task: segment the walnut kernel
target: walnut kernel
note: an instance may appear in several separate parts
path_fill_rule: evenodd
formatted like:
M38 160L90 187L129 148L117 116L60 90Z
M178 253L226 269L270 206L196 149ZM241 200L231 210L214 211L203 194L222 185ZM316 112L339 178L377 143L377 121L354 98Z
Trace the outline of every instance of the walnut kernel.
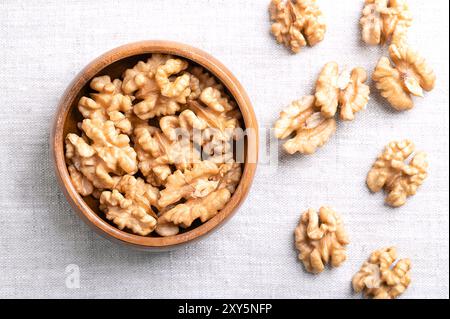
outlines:
M112 220L120 229L129 228L135 233L144 236L149 234L156 228L157 222L156 215L153 211L151 206L157 206L159 194L159 190L151 185L145 183L143 179L134 177L130 175L126 175L121 179L116 188L111 191L103 191L100 197L100 209L104 211L108 220Z
M401 111L410 109L414 107L413 101L411 95L423 97L423 90L430 91L434 89L436 78L434 71L429 67L424 58L415 51L406 45L402 45L398 46L394 44L389 47L390 57L393 63L393 66L387 57L382 57L379 61L372 76L373 80L376 82L376 86L380 91L382 96L387 99L391 106L397 110Z
M393 247L378 250L372 253L370 257L362 266L359 272L355 274L352 280L353 289L357 292L363 292L366 297L371 297L375 299L394 299L403 293L408 287L411 281L410 275L411 261L408 259L397 260L397 250Z
M330 263L332 267L338 267L347 259L346 251L346 247L349 243L348 237L346 233L341 219L338 213L328 207L321 207L318 214L315 210L310 209L303 214L295 231L295 245L299 253L298 257L303 263L307 271L313 273L319 273L323 271L326 264Z
M81 196L89 196L98 201L100 210L120 229L126 229L138 235L146 236L154 232L160 236L174 236L180 232L180 227L190 227L195 219L205 222L216 215L227 203L238 186L242 172L233 150L235 141L242 136L240 126L241 115L236 103L220 82L201 66L191 65L186 61L169 55L153 54L147 61L140 61L122 74L122 79L111 80L109 75L98 76L91 81L90 86L95 92L78 100L78 110L85 119L77 125L82 134L69 133L65 140L65 154L68 172L74 188Z
M379 192L383 187L388 194L386 198L386 203L394 207L398 207L404 205L408 197L416 194L417 190L423 183L427 176L428 163L426 153L422 152L417 153L411 158L409 165L404 162L411 156L415 149L414 145L410 140L399 141L395 141L388 144L383 152L374 164L367 177L367 184L369 189L373 192Z
M322 41L326 31L326 25L322 13L317 5L315 0L272 0L269 7L270 18L273 22L271 28L271 32L278 42L291 49L293 53L298 53L302 47L308 45L313 46Z
M362 32L362 40L369 45L377 45L386 43L390 41L398 44L404 42L406 37L407 31L412 23L412 18L406 1L402 0L366 0L360 21Z
M335 132L336 128L336 122L334 118L327 119L322 116L319 110L316 109L314 96L305 96L300 99L292 102L285 110L280 113L280 119L275 123L274 130L275 137L279 139L285 139L295 132L295 136L284 143L283 147L290 155L299 152L305 154L311 154L315 152L317 148L323 146Z
M320 73L316 83L316 105L320 110L323 116L327 118L334 117L339 106L341 106L340 116L342 120L353 120L355 113L365 108L369 100L370 88L365 83L367 79L367 74L363 68L355 68L350 72L345 72L339 73L339 68L337 62L330 62L325 65Z

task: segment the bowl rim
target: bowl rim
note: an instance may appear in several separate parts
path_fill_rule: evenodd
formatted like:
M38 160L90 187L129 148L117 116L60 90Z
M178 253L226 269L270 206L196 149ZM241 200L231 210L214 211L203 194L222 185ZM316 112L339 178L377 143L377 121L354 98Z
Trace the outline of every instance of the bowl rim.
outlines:
M68 202L79 216L100 235L114 241L131 247L154 250L165 250L187 244L202 238L216 230L234 215L248 194L256 172L258 157L259 136L257 120L250 100L243 87L237 79L224 65L211 55L197 48L177 42L160 40L148 40L126 44L115 48L99 56L82 69L69 85L60 99L55 113L50 140L51 157L53 162L58 183ZM74 100L81 89L96 75L111 64L123 59L139 55L151 54L154 53L170 54L190 60L202 66L216 77L223 83L235 100L242 114L245 127L254 129L254 138L247 138L247 157L239 185L228 203L216 216L197 227L187 232L173 236L165 237L146 237L125 232L108 223L92 210L72 185L65 160L64 149L64 126ZM250 155L251 162L247 161Z

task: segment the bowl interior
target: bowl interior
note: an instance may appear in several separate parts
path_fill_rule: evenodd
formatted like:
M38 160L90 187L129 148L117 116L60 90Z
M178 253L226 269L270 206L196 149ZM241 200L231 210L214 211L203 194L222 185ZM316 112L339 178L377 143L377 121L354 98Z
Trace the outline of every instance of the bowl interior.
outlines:
M181 231L179 235L168 237L142 236L136 235L125 229L121 230L117 229L114 224L106 219L104 213L99 210L99 201L91 196L83 198L76 192L71 184L63 183L67 189L66 191L78 207L82 207L82 212L92 224L103 229L100 233L127 243L138 246L157 247L171 246L190 241L207 233L215 228L232 215L246 195L249 187L245 181L250 177L249 184L253 177L255 164L248 162L249 139L246 135L243 140L245 141L243 171L240 183L227 205L214 217L205 223L197 221L190 227ZM81 76L83 82L78 82L82 89L76 89L69 100L61 102L66 104L63 122L62 132L55 131L55 135L62 134L60 138L61 144L56 146L55 152L64 152L63 140L68 133L81 133L76 125L84 119L78 110L77 105L80 98L93 92L89 85L92 78L102 75L109 75L112 79L120 77L126 69L131 68L139 61L149 58L152 52L143 54L135 54L118 59L86 76ZM178 56L189 61L190 65L200 65L222 82L228 94L236 100L243 116L241 123L243 129L247 128L248 121L253 120L254 115L246 95L237 80L229 81L227 70L223 75L220 68L217 73L215 67L211 68L198 61L194 61L187 55L174 53L172 49L165 52L156 49L153 53L165 53ZM62 179L69 177L66 166L65 171L60 173ZM257 130L256 122L250 125ZM230 87L230 83L234 86L237 82L237 87ZM249 143L254 146L255 140ZM245 108L241 107L245 102ZM57 159L58 154L54 154Z

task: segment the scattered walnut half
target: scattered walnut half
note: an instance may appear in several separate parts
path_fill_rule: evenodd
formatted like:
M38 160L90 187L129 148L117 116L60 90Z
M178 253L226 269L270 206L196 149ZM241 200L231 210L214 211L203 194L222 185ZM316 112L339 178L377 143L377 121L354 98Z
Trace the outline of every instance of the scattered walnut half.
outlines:
M393 66L387 57L382 57L379 61L372 76L373 79L376 83L376 87L381 91L381 95L386 98L393 108L400 111L411 109L414 105L411 95L423 97L423 90L430 91L434 89L436 78L434 71L429 67L424 58L415 51L405 44L398 46L394 44L389 47L390 57L393 63Z
M188 109L194 113L199 121L209 124L206 129L201 130L201 134L193 138L194 141L203 147L203 155L206 159L214 161L226 162L230 158L231 144L232 140L235 136L236 129L240 128L239 119L240 113L237 114L233 103L229 103L227 99L223 98L220 98L224 111L218 111L211 107L207 107L196 101L189 101L188 105Z
M164 209L172 204L173 208L166 209L160 218L160 222L189 227L195 219L199 218L204 222L215 216L223 207L237 187L241 176L241 168L239 163L232 162L219 165L213 162L207 161L203 161L193 165L193 169L187 169L183 172L178 170L168 177L164 188L160 193L158 205ZM173 204L179 202L182 198L187 201L175 205Z
M124 95L121 88L123 82L118 79L111 82L111 78L108 76L101 76L93 79L90 84L90 87L99 93L91 93L91 98L87 97L81 97L78 104L78 108L83 117L89 119L98 119L104 121L109 120L113 121L116 127L122 132L128 134L132 131L132 124L127 116L132 110L132 104L133 98L128 95Z
M340 104L341 108L340 117L343 120L353 120L355 113L365 108L369 100L370 91L369 86L365 84L367 77L366 71L362 68L355 68L350 72L339 73L339 68L337 62L330 62L325 65L320 73L316 83L316 105L320 110L324 117L329 118L334 117Z
M394 299L403 293L408 287L411 281L410 275L411 261L408 259L397 260L397 252L395 247L381 249L373 252L368 260L362 266L359 272L355 274L352 280L353 289L357 292L363 292L366 297L371 297L377 299Z
M412 23L412 18L407 4L405 0L366 0L360 21L362 32L362 40L369 45L377 45L386 43L390 41L393 43L399 43L404 42L408 29Z
M133 137L135 148L139 161L139 169L146 178L147 182L155 186L160 186L164 184L168 176L172 173L169 165L173 165L178 169L190 168L192 164L200 161L200 155L193 146L192 142L188 139L176 140L171 140L158 128L147 124L136 127Z
M374 192L379 192L383 187L388 194L386 201L390 206L397 207L404 205L408 197L416 194L418 187L423 183L427 176L427 171L428 165L426 152L417 152L410 161L409 166L405 162L415 150L414 144L410 140L399 141L395 141L388 144L383 152L374 164L367 177L367 184L370 190Z
M270 30L278 42L291 49L294 53L298 53L302 47L308 45L313 46L322 41L326 31L326 25L324 21L322 13L317 5L315 0L272 0L269 7L270 17L273 22Z
M213 191L217 189L218 185L218 181L212 180L213 176L218 174L219 169L215 163L207 161L202 161L202 162L195 164L191 170L187 170L183 173L182 171L178 170L168 177L165 185L165 189L161 191L161 196L159 200L159 205L162 207L166 207L171 204L178 202L183 198L185 199L205 197L206 196Z
M295 245L299 253L298 257L303 263L307 271L313 273L319 273L323 271L326 264L331 263L331 266L336 267L340 266L347 259L346 251L346 247L349 243L348 237L346 233L341 219L338 213L328 207L321 207L318 214L313 208L304 212L295 231Z
M210 193L204 197L194 198L190 199L184 203L179 204L162 215L161 222L168 222L185 228L191 226L194 220L198 218L204 223L216 215L221 210L225 207L226 203L230 200L231 194L227 188L219 189Z
M90 195L93 189L88 182L98 189L111 189L117 184L119 176L126 174L133 174L137 172L137 162L135 150L130 147L128 135L118 134L112 121L103 122L97 119L91 120L86 118L81 126L87 137L93 141L90 145L86 138L71 133L66 136L66 158L70 167L72 167L69 171L73 182L78 191L84 196ZM83 174L84 178L76 172Z
M336 122L334 118L327 119L321 115L320 111L315 107L315 96L305 96L300 99L292 102L285 110L280 113L280 119L275 123L274 130L275 137L279 139L285 139L295 132L295 136L284 143L283 147L290 155L299 152L305 154L311 154L315 152L317 148L323 146L335 132L336 128Z

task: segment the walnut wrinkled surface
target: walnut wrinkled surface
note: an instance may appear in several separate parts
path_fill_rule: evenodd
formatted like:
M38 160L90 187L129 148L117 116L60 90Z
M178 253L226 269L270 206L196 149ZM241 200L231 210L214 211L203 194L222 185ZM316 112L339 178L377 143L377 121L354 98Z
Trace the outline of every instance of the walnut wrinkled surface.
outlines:
M146 178L147 182L155 186L159 186L163 184L171 173L170 165L174 165L179 169L184 169L190 167L194 163L200 161L200 155L193 146L191 140L183 139L180 141L174 140L170 140L159 128L148 125L141 125L134 130L134 137L135 147L139 161L139 169Z
M353 69L350 74L350 78L346 87L340 90L339 98L340 110L340 119L350 121L354 119L356 113L365 108L369 101L370 90L369 86L365 84L367 79L367 75L366 71L362 68L357 67Z
M217 188L220 189L224 188L228 189L230 193L234 193L238 185L241 178L242 172L241 166L239 163L232 161L220 164L218 174L212 178L214 180L218 182Z
M353 289L357 292L363 292L366 297L370 297L376 299L394 299L403 293L408 287L411 281L410 275L411 261L408 259L402 259L398 260L397 252L394 246L378 250L372 253L370 257L362 266L359 272L355 274L352 280Z
M159 214L158 216L157 225L155 231L159 236L166 237L173 236L177 235L180 231L180 227L171 222L162 219L162 217L166 211L170 210L173 206L174 205L170 205L167 207L162 209Z
M398 207L404 205L408 197L416 194L417 190L423 183L427 176L428 163L426 153L422 152L417 152L410 160L409 164L404 163L412 156L415 149L414 144L408 140L402 141L394 141L388 144L383 152L378 158L374 164L367 177L367 184L369 189L373 192L378 192L383 189L387 192L386 203L394 207Z
M390 42L398 44L404 42L407 36L407 32L412 23L412 18L406 0L366 0L365 3L360 21L362 36L362 40L369 45L375 45L384 44Z
M182 227L190 227L195 219L200 219L203 223L214 217L219 211L225 207L226 203L231 199L231 192L226 188L222 189L219 189L210 193L206 197L193 198L188 200L184 203L179 204L165 213L161 218L163 222L169 222Z
M341 120L353 120L355 113L365 108L369 100L370 88L365 83L367 79L367 72L362 68L355 68L350 72L345 72L339 73L339 68L337 62L330 62L325 65L320 73L316 83L316 105L320 110L323 116L327 118L335 117L339 105L341 107L340 116Z
M326 25L322 13L317 5L315 0L272 0L269 7L270 18L272 21L271 32L278 42L291 49L293 53L298 53L305 45L313 46L322 41L324 38L326 30Z
M193 165L193 168L184 172L178 170L168 177L165 184L165 188L161 192L161 196L159 200L159 205L162 207L166 207L169 205L179 201L183 198L185 199L205 197L213 191L217 189L219 182L211 179L213 176L218 174L219 170L218 166L215 163L207 161L203 161Z
M68 168L69 174L72 182L76 190L79 194L83 196L87 196L92 194L94 190L94 187L91 181L84 175L79 171L77 169L74 165L69 165Z
M330 263L332 267L338 267L347 259L346 246L350 243L341 219L338 213L328 207L321 207L318 213L312 209L304 212L295 231L295 245L299 253L298 258L304 265L307 271L313 273L320 273L325 269L325 265Z
M193 141L202 146L203 155L207 156L208 160L224 162L229 161L232 150L232 141L235 137L235 132L240 126L238 117L234 108L229 110L227 106L223 111L217 111L210 107L206 107L196 101L190 101L188 104L188 109L192 111L196 116L198 120L207 123L208 127L195 136Z
M373 73L372 78L376 82L376 86L380 91L382 96L387 99L391 106L399 111L408 110L414 107L412 96L424 97L423 91L430 91L434 89L436 80L436 76L434 72L424 59L414 50L405 44L398 46L394 44L389 47L389 52L392 62L386 57L382 57L379 61Z
M123 91L127 94L133 94L139 102L133 106L133 112L141 119L146 120L157 116L174 114L180 110L181 106L179 102L183 98L164 96L156 78L158 69L165 69L167 62L172 60L170 56L158 54L154 54L146 62L140 61L131 69L126 70L124 74L124 80L122 86ZM173 87L172 83L167 83L166 88Z
M132 97L128 95L124 95L121 88L123 82L118 79L111 81L110 76L101 76L93 79L90 84L90 88L98 92L90 94L91 97L81 97L78 104L78 109L85 119L96 119L104 121L109 120L113 121L116 127L122 132L127 134L131 133L132 128L132 124L127 116L132 110Z
M157 206L159 195L159 190L151 185L145 183L143 179L134 177L130 175L124 175L121 179L117 186L111 191L105 191L101 193L100 200L100 209L105 212L107 219L112 221L117 225L119 229L129 228L135 233L144 236L152 232L157 227L157 217L151 206Z
M129 174L135 174L137 171L137 162L136 153L130 145L128 136L124 134L118 134L112 121L106 121L85 119L82 123L82 129L87 137L86 139L72 133L68 134L66 138L66 158L69 164L73 166L70 173L73 182L77 189L81 190L81 182L84 189L80 194L89 195L92 191L91 187L87 184L87 180L99 189L112 189L117 182L118 176ZM75 173L74 168L83 175L86 179L80 179L80 176ZM91 139L91 144L88 143L87 138Z
M274 129L275 138L282 139L288 138L291 134L295 133L295 136L284 143L283 147L289 154L293 154L297 152L304 154L311 154L315 152L317 148L323 146L335 132L336 128L336 122L334 118L328 118L323 117L315 105L315 96L305 96L300 99L292 102L285 110L280 113L280 117L275 124Z
M155 79L160 89L163 96L170 98L174 98L177 102L185 104L188 96L191 94L190 83L191 83L191 79L189 74L184 74L177 76L173 82L169 79L170 77L178 74L188 68L188 64L186 61L179 59L168 59L166 63L158 67L156 72Z
M198 79L200 91L202 91L207 88L211 87L218 90L223 92L223 85L217 81L215 77L214 77L202 67L198 66L194 66L189 71L194 77Z
M130 174L135 174L137 171L137 164L136 153L130 145L130 140L128 136L124 134L118 134L112 121L107 121L103 122L97 119L93 120L85 119L82 123L82 129L88 138L89 137L92 141L91 147L96 151L98 156L103 160L110 171L117 175Z
M74 188L81 196L89 196L97 202L106 219L112 221L120 230L125 229L139 235L174 236L191 226L196 219L205 222L216 215L227 203L238 186L242 175L241 164L238 160L238 143L244 144L243 130L240 126L241 114L236 102L219 80L201 66L191 65L187 60L169 55L153 54L145 61L141 61L123 72L121 78L113 79L107 74L93 78L89 85L93 92L78 101L78 109L84 119L76 125L80 133L68 133L65 140L65 154L68 173Z

